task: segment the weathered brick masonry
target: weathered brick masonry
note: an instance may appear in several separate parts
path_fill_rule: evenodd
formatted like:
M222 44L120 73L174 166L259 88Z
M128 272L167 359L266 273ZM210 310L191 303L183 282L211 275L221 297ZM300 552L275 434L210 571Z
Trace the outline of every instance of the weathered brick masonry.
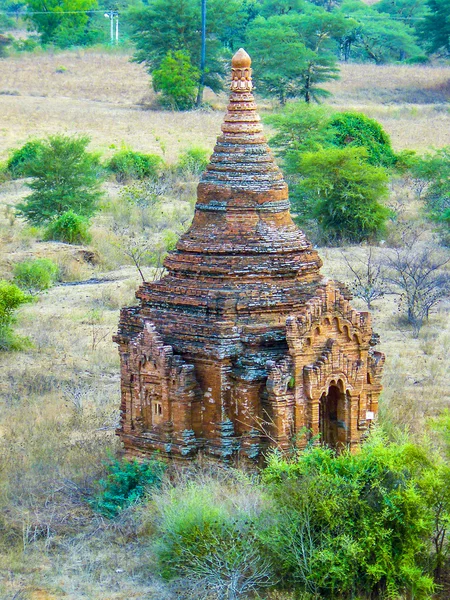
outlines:
M190 459L199 454L219 460L259 461L267 446L287 447L305 444L305 435L296 435L308 428L310 436L320 433L323 441L337 448L358 445L377 409L384 355L371 349L373 337L369 313L353 311L340 284L325 279L319 272L322 263L316 251L293 222L289 210L288 189L266 143L252 93L250 58L242 49L233 58L230 102L214 152L198 187L198 198L192 225L165 260L167 275L157 282L144 283L136 293L141 306L122 309L117 341L121 358L122 421L119 433L128 454L141 455L157 450L169 458Z

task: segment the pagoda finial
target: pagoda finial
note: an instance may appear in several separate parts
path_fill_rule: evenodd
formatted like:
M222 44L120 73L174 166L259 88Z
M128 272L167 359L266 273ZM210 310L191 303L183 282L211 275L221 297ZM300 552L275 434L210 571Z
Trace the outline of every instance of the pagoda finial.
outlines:
M235 54L232 59L231 88L232 92L251 92L252 88L253 88L251 76L251 59L247 52L241 47Z

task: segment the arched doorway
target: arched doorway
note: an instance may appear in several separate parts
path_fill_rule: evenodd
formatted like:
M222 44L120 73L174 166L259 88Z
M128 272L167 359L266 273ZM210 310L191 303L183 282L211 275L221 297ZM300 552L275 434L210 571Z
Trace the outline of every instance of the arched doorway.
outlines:
M320 439L322 443L332 448L337 449L345 443L345 425L343 417L344 403L343 394L337 385L333 384L329 388L327 394L322 394L319 405L319 423Z

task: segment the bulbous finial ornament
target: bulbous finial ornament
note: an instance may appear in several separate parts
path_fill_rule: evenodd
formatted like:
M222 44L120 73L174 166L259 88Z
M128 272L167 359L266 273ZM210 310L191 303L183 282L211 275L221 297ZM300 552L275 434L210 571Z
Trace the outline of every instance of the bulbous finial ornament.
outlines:
M249 68L251 65L251 59L247 52L241 47L234 55L232 59L232 67L241 69L245 68Z
M251 59L247 52L241 47L235 54L232 59L231 88L232 92L251 92L253 87L251 77Z

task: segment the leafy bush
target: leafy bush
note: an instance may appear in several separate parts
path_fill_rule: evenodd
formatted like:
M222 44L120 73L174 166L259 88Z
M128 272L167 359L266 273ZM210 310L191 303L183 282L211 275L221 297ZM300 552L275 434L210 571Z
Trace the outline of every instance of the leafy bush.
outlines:
M450 227L450 146L446 146L431 153L427 153L422 157L417 157L413 162L411 170L413 177L425 182L425 191L424 196L426 211L429 218L445 227L447 234Z
M390 139L379 123L361 113L351 112L336 113L332 118L329 125L333 134L332 144L341 148L348 147L362 147L366 149L367 153L367 159L369 163L376 166L391 167L395 165L396 161L396 157L391 145Z
M44 148L44 144L42 140L31 140L27 142L20 148L13 150L7 162L7 168L13 178L26 177L30 176L30 168L35 162L37 158Z
M384 230L387 219L390 213L389 209L378 201L388 196L388 178L385 169L367 164L366 160L367 154L366 149L349 147L341 149L330 149L300 155L298 170L305 178L300 182L294 195L294 210L302 211L302 217L309 216L316 219L323 236L330 241L348 240L357 242L378 237Z
M13 271L15 283L21 288L30 293L36 293L48 289L54 284L58 277L59 273L59 268L52 260L43 258L25 261L16 264Z
M328 107L312 105L301 102L295 102L287 105L280 111L265 118L265 122L276 129L277 133L270 139L270 145L277 149L277 154L283 158L285 170L289 173L296 173L298 168L298 157L300 153L318 151L331 144L332 134L329 129L330 111Z
M64 135L55 135L42 142L42 147L27 169L27 174L34 179L28 186L33 190L32 194L25 198L24 202L18 205L18 212L28 221L36 225L45 225L60 215L68 211L73 211L78 214L87 217L91 216L96 210L98 201L101 196L99 173L99 162L97 156L86 151L86 147L90 141L88 137L72 137Z
M170 50L161 63L160 68L154 71L152 75L153 87L156 92L162 92L161 104L173 110L186 110L191 109L195 105L196 95L200 74L199 70L192 65L189 55L181 51L175 51L173 54Z
M142 179L147 178L156 179L160 173L163 165L163 161L161 157L151 154L146 154L134 151L128 148L123 148L112 156L107 165L108 169L114 173L118 182L124 182L133 179Z
M32 300L31 296L25 293L18 287L14 284L4 280L0 280L0 351L21 349L26 344L27 340L16 335L13 330L13 326L16 321L15 314L18 308L22 305Z
M204 148L196 147L192 147L180 155L178 160L177 167L179 171L191 173L195 175L200 175L206 168L209 162L210 152Z
M257 526L264 502L261 490L252 488L249 482L240 481L229 474L229 481L224 478L216 480L207 478L202 481L194 480L165 490L162 495L155 494L153 499L157 509L157 530L159 535L157 549L163 575L168 578L183 576L194 584L214 593L213 597L238 599L256 591L272 583L272 568L270 562L264 555L262 545L256 534Z
M429 465L428 457L418 447L408 443L391 444L382 433L375 430L356 455L346 451L337 456L328 448L312 446L288 460L276 452L270 456L268 466L263 474L263 482L273 494L277 509L266 522L271 523L264 534L267 550L273 553L273 563L278 566L278 577L288 589L302 589L323 598L382 598L413 597L419 599L430 599L434 588L432 579L427 573L427 554L433 526L432 512L419 485L419 480Z
M49 223L44 232L44 239L59 241L71 244L78 244L89 243L91 239L89 232L89 220L86 218L77 214L71 210L69 210L59 216Z
M99 485L101 490L95 499L92 504L96 510L105 516L111 518L117 516L120 511L139 500L147 490L153 487L157 487L161 484L163 475L166 467L162 462L155 460L140 462L136 459L132 460L113 460L107 466L108 473L106 479L99 480Z

